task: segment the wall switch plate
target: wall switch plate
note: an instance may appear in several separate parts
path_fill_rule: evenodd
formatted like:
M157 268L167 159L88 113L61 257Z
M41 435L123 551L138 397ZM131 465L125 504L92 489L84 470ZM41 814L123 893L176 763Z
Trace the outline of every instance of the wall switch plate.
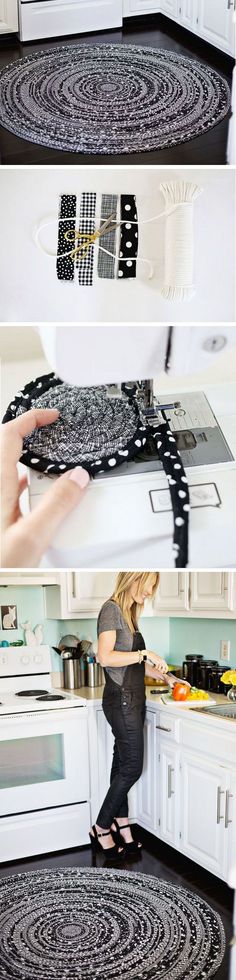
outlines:
M221 641L220 652L220 659L225 662L229 662L230 660L230 641Z

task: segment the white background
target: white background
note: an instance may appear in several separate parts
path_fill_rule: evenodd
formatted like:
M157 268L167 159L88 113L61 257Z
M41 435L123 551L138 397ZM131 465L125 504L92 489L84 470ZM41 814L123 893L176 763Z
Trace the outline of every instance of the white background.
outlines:
M7 170L0 172L1 245L0 266L1 321L10 322L60 321L149 322L233 321L235 317L234 278L234 241L235 179L233 170L194 168L177 169L101 168L66 168ZM140 255L158 259L158 278L147 282L145 266L139 265L138 280L128 281L98 281L94 287L81 287L76 284L57 282L54 259L49 259L37 249L33 241L33 230L36 223L49 214L58 215L58 198L61 193L88 190L137 193L140 219L163 210L163 198L159 190L160 182L170 179L193 180L203 187L204 193L195 203L195 273L196 295L190 302L178 304L163 300L158 291L163 274L164 221L140 228ZM57 228L56 224L50 232L50 247L56 247Z

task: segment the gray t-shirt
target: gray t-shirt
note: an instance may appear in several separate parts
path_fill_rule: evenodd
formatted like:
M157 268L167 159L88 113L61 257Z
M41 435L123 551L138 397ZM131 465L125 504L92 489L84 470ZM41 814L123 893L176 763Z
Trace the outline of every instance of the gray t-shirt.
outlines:
M101 608L98 618L97 627L97 631L98 637L102 632L111 631L116 631L116 640L114 648L115 651L123 651L128 652L132 651L133 643L133 634L124 618L120 608L114 600L107 600ZM106 667L106 671L114 682L120 686L122 685L126 668L127 667L112 667Z

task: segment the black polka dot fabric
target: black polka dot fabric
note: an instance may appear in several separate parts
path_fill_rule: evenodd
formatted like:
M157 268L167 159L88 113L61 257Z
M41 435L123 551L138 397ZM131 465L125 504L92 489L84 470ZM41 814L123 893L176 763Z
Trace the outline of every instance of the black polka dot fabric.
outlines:
M118 278L123 279L130 279L136 277L136 259L138 252L138 217L137 212L136 197L132 195L121 195L121 205L120 203L122 225L121 226L119 259L118 274Z
M152 433L155 440L159 456L163 466L168 482L172 504L174 525L173 549L175 560L175 564L177 568L182 568L187 566L188 562L188 542L189 520L190 504L188 482L180 454L177 448L175 437L169 427L169 423L165 418L165 413L163 412L163 422L157 429L152 428Z
M69 231L72 238L75 234L76 224L76 195L63 194L60 199L59 211L58 234L57 261L56 266L58 279L70 282L74 280L75 262L75 257L71 258L72 245L66 242L65 234ZM65 254L68 250L68 256Z

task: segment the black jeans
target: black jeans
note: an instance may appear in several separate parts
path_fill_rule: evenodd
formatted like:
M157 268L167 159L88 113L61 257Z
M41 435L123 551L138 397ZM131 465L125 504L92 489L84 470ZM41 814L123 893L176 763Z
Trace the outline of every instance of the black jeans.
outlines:
M106 683L103 698L103 709L108 722L111 727L115 739L109 788L96 821L99 826L107 830L111 825L114 817L128 817L128 793L133 784L138 780L142 772L143 764L143 728L145 717L144 665L135 664L126 669L124 684L121 688L109 678Z

